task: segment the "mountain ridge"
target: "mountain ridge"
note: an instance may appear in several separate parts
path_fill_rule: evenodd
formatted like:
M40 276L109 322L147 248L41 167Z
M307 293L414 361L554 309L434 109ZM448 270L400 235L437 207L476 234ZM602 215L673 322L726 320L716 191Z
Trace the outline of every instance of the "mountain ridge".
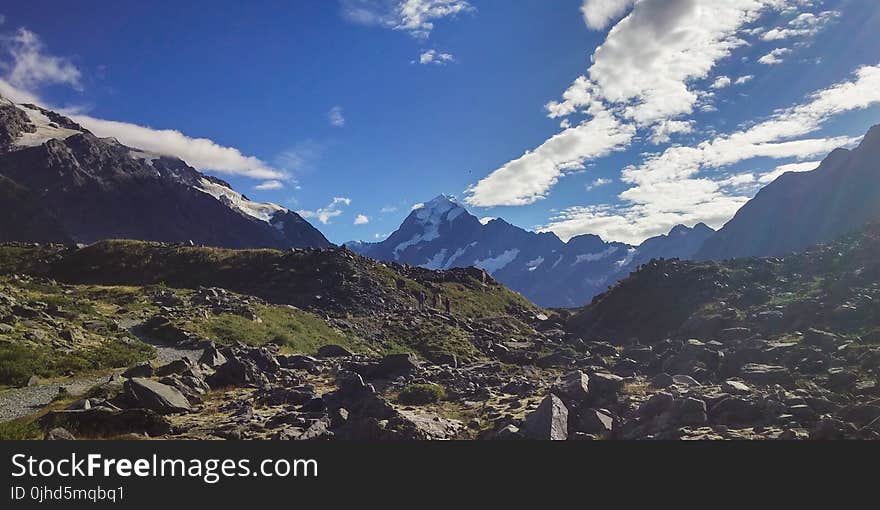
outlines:
M56 230L51 236L40 236L39 241L48 241L89 243L108 238L124 238L168 242L183 242L232 248L265 248L328 247L332 244L317 230L296 213L276 205L253 202L234 190L225 181L203 174L179 159L126 146L111 138L99 138L73 121L55 112L32 104L16 104L0 96L0 175L16 185L20 196L27 192L31 206L45 211L46 216L55 218ZM4 222L0 222L0 240L30 240Z

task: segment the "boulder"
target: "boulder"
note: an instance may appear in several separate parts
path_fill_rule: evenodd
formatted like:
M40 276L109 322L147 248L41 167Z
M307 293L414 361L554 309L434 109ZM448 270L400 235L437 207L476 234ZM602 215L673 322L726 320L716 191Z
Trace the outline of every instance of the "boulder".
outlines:
M381 359L379 363L370 372L370 377L381 379L388 379L395 376L411 372L421 367L418 360L414 354L406 353L394 354L387 355Z
M184 357L173 361L156 369L155 374L156 376L161 377L168 376L174 374L182 374L188 370L191 370L194 366L193 362L188 358Z
M833 368L828 370L828 374L829 386L834 389L840 391L847 391L853 388L858 381L858 375L852 372L842 368Z
M44 440L76 440L75 436L68 431L62 427L55 427L48 431L45 435Z
M51 411L38 420L39 425L45 430L50 430L60 427L65 429L78 437L99 438L110 438L126 434L132 434L146 435L154 437L170 433L172 429L167 419L154 412L147 409L135 409L115 410L103 408L94 408L87 410L75 410Z
M574 407L578 407L589 398L589 388L590 378L584 373L580 371L573 371L564 375L558 383L553 387L552 391L557 395L569 406Z
M216 372L207 378L207 382L211 388L216 389L224 387L235 386L237 387L259 385L266 381L266 377L260 370L252 360L230 355L225 363L216 368Z
M224 364L227 360L217 347L212 345L206 349L199 359L199 363L212 368L218 367Z
M698 399L689 397L675 402L675 408L679 423L686 426L701 426L707 423L708 419L707 414L707 407L705 401Z
M793 381L791 374L787 368L780 366L755 363L748 363L743 366L740 371L740 376L746 381L762 385L773 385L778 384L784 386L790 386Z
M674 380L672 376L664 372L662 372L654 376L651 380L651 385L656 388L661 389L665 389L674 384Z
M727 425L740 426L753 425L762 418L762 412L755 402L738 397L730 397L719 402L712 407L709 413L709 417L713 423Z
M639 416L646 419L650 419L668 410L672 407L674 401L674 397L672 394L665 392L658 392L651 396L648 400L641 404L638 411Z
M734 380L724 381L721 385L721 390L726 393L733 395L746 395L752 392L752 390L749 386L742 382Z
M126 378L148 378L154 376L154 370L149 362L141 362L129 368L121 374Z
M615 400L622 389L624 384L624 379L616 375L604 372L594 372L589 379L589 391L592 396L607 400Z
M191 405L187 398L176 388L146 378L133 378L125 382L126 392L138 407L154 411L160 414L168 414L188 412L192 411Z
M522 432L527 439L540 440L566 440L568 437L568 410L561 399L551 394L546 397L541 403L538 408L527 417L523 425Z
M841 338L832 333L812 328L805 333L802 342L803 345L808 345L818 347L826 352L830 352L835 350L843 343Z
M329 344L320 347L317 351L317 357L322 358L349 357L353 355L350 351L343 347L338 345L333 344Z
M606 435L611 433L613 429L613 417L608 411L601 409L587 409L580 412L578 421L575 429L580 432L597 435Z

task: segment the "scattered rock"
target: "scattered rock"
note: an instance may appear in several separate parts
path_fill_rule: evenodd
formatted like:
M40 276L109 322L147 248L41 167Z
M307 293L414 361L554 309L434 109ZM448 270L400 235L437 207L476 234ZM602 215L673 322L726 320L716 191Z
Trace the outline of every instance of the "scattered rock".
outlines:
M154 411L160 414L168 414L188 412L193 410L187 398L176 388L146 378L133 378L125 382L126 393L136 402L138 407Z
M544 398L538 408L527 417L524 423L522 431L526 438L536 440L566 440L568 437L568 410L562 401L556 396L551 394Z

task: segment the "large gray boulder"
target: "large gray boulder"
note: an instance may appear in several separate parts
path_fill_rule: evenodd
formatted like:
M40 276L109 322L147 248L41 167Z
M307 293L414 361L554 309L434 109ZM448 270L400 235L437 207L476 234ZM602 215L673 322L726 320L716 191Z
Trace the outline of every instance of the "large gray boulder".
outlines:
M578 407L586 401L589 397L589 389L590 379L588 375L580 371L573 371L564 375L558 383L553 388L553 392L558 396L569 406Z
M151 410L161 414L183 413L193 411L190 402L178 389L149 379L139 378L133 378L125 383L126 392L139 407Z
M523 425L522 432L527 439L538 440L566 440L568 437L568 410L562 400L556 396L551 394L546 397L535 411L530 414L526 419Z

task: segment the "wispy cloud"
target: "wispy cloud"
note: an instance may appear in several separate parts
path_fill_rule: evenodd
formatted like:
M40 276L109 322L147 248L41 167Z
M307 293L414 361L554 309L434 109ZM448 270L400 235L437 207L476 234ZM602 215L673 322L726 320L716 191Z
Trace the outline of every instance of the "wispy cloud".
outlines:
M343 114L343 108L340 106L333 106L328 113L328 120L331 125L337 127L341 127L345 126L346 120Z
M474 7L466 0L340 0L341 12L344 18L352 22L365 25L381 27L405 32L416 38L427 39L434 28L434 23L445 18L452 18L462 13L474 11Z
M356 225L364 225L369 223L370 221L369 217L363 214L358 214L355 218L353 224Z
M69 58L49 55L45 53L45 46L36 34L24 28L20 28L13 33L0 36L0 42L8 58L0 67L4 70L5 78L12 86L25 89L32 89L49 84L59 84L68 85L77 90L81 90L81 73Z
M342 208L349 206L352 202L350 198L344 197L334 197L332 201L328 206L314 210L300 210L296 213L305 218L312 218L317 219L320 223L325 225L330 223L331 219L342 215L343 213Z
M268 180L270 181L265 181L254 187L255 190L263 191L270 190L276 190L281 189L285 186L281 181L275 180Z

